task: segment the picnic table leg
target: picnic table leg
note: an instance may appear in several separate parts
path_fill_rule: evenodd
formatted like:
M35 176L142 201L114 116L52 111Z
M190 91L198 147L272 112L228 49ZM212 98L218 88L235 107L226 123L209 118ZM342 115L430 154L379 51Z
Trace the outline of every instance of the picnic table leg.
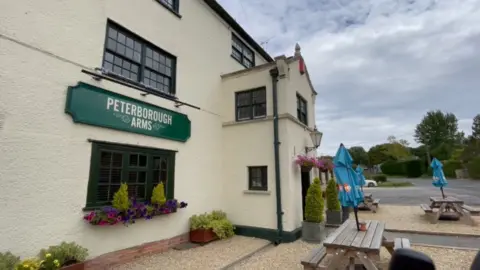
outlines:
M455 203L453 206L454 210L459 214L461 219L467 224L473 226L475 225L475 222L468 211L463 211L463 210L459 205Z
M387 250L390 254L391 255L393 255L394 251L394 250L393 246L385 245L383 245ZM387 239L384 235L383 237L383 242L386 243L389 241Z
M357 252L356 255L357 257L362 263L367 270L378 270L378 269L375 265L370 258L369 259L365 253L363 253Z
M438 211L435 215L432 215L432 219L431 223L435 223L434 224L438 223L438 221L441 215L444 211L446 206L446 203L442 203L440 206L440 207Z

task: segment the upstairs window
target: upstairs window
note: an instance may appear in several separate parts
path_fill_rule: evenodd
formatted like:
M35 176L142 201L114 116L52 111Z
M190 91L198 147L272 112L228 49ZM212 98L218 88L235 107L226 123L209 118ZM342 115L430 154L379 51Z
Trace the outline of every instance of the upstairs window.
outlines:
M232 35L232 57L238 61L241 64L247 68L250 68L255 66L254 52L248 47L238 38L233 34Z
M249 120L266 117L266 87L246 91L236 92L236 120L239 121Z
M108 24L103 63L103 68L121 79L144 85L154 93L156 92L165 94L174 95L175 91L176 58L135 35L120 27L109 22Z
M308 125L307 103L307 101L302 97L301 97L298 93L297 96L297 117L300 122L306 125Z
M166 7L171 10L177 13L179 12L179 0L156 0Z

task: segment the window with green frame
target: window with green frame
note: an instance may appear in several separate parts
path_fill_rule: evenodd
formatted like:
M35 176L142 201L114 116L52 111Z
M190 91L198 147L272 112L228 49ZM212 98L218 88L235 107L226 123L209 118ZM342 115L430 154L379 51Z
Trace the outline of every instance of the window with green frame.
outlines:
M128 189L129 197L136 197L138 201L150 201L153 188L161 182L164 183L166 199L174 199L174 183L175 151L164 150L121 145L106 143L93 142L90 169L90 176L87 195L86 208L93 208L103 206L111 205L115 193L119 188L121 183L128 183Z

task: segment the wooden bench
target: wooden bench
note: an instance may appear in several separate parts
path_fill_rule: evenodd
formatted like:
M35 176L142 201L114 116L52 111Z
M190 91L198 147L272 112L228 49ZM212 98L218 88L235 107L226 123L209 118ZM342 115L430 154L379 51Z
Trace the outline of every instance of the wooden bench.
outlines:
M326 255L326 248L322 246L321 247L315 248L311 251L309 255L302 260L301 263L304 267L305 270L313 270L317 269L318 266L322 260Z
M429 214L433 213L433 211L431 207L426 204L421 204L420 206L425 213Z
M395 250L401 248L411 248L410 241L409 239L405 238L395 238L394 241L394 248Z
M471 206L465 205L466 204L462 205L462 207L463 209L468 211L472 215L476 216L480 215L480 209L475 208Z

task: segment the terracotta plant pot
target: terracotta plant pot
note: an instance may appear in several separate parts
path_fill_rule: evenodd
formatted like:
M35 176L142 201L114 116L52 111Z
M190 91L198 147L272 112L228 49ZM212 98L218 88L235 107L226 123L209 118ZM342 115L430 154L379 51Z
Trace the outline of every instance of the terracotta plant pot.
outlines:
M66 266L62 266L61 270L84 270L85 268L85 263L83 262L79 263L77 263Z
M202 244L210 242L217 239L218 238L211 228L207 230L205 229L196 229L198 230L194 230L190 231L190 242L194 243L198 243Z

